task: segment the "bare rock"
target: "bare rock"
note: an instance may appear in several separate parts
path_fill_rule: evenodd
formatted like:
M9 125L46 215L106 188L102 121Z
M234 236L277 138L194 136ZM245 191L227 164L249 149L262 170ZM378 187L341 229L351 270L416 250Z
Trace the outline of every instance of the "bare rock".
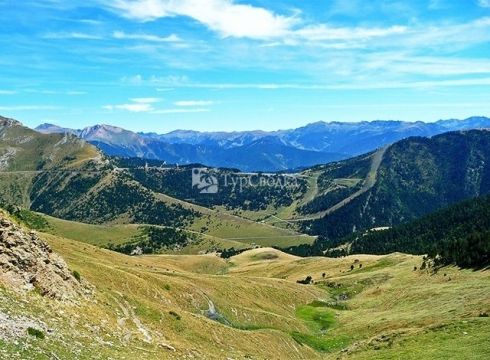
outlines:
M84 282L80 282L75 278L62 258L53 252L49 245L41 239L33 232L28 232L11 221L0 212L0 282L15 291L25 292L36 290L43 296L63 301L75 300L89 293L90 286Z

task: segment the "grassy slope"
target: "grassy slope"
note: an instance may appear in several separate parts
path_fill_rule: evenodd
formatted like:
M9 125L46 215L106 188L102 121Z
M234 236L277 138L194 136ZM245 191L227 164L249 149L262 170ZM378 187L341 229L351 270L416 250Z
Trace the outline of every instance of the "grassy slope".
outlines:
M240 216L234 215L220 206L215 209L211 209L171 197L160 193L156 193L158 198L169 204L179 204L188 209L196 211L203 215L199 218L195 219L189 230L196 231L217 238L249 245L271 246L284 247L303 244L310 244L314 241L314 237L303 235L291 230L285 229L255 221L260 217L264 216L264 212L240 212Z
M202 234L199 241L178 252L184 254L194 254L214 248L221 249L233 248L237 249L246 248L256 244L263 246L287 246L291 244L308 243L312 241L312 237L297 235L292 235L288 232L278 229L238 220L231 222L210 218L210 223L207 218L199 222L195 222L191 228L190 232L197 231L206 223L210 228L209 233L223 236L224 238L212 235ZM126 243L131 241L133 237L139 234L138 225L130 224L94 225L64 220L48 216L42 215L48 221L49 227L44 231L48 233L98 246L104 247L111 243L115 245ZM244 232L245 236L238 236Z
M209 226L208 234L200 234L198 241L178 251L182 254L196 254L211 249L224 249L233 248L237 249L248 248L255 244L266 246L296 243L310 243L312 238L298 235L293 235L289 232L268 226L254 223L227 215L221 217L206 217L199 223L195 222L188 231L191 233L199 231L202 226ZM139 225L129 224L95 225L64 220L40 214L48 223L48 227L42 231L47 233L98 246L104 247L111 243L115 245L130 242L136 235L140 234ZM222 219L232 219L227 221ZM220 236L208 235L215 234Z
M125 353L127 358L178 358L191 357L253 359L304 358L395 358L419 358L428 354L433 358L477 359L489 357L490 349L486 336L490 330L489 318L477 317L481 311L490 312L490 273L486 272L461 271L455 268L444 268L436 275L412 270L422 262L419 257L397 254L386 256L354 256L341 259L313 258L301 259L270 249L257 249L243 253L227 261L211 256L157 256L129 257L50 235L44 235L54 249L65 258L71 269L79 271L84 278L97 287L96 302L85 302L78 308L53 303L34 294L21 299L0 289L0 310L44 319L56 331L44 340L29 339L20 343L18 347L28 344L23 357L41 358L40 354L54 353L63 358L122 358ZM221 323L205 318L204 313L209 307L209 300L216 306ZM308 275L320 283L315 286L295 283ZM14 352L14 344L0 344L0 351ZM344 293L349 299L341 304L335 303L334 297ZM356 258L364 267L349 271ZM175 347L175 352L163 347L164 343ZM151 342L145 342L145 330L151 337ZM341 284L330 288L325 283Z
M93 146L74 137L61 134L41 134L22 126L14 126L1 129L3 135L0 147L0 154L4 153L8 148L15 149L15 156L9 160L8 170L13 171L26 171L45 169L62 164L67 167L73 166L77 166L89 160L100 157L98 150Z
M138 225L97 225L87 224L65 220L45 215L41 215L47 220L49 226L45 231L51 234L79 241L98 246L105 246L111 243L115 245L126 243L139 233L138 229Z

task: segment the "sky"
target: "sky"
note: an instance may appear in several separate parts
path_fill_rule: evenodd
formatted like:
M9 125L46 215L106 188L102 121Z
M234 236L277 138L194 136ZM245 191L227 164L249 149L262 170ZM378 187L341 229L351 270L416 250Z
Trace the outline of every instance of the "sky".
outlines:
M450 118L464 118L474 115L490 116L490 0L302 0L8 0L0 0L0 115L15 118L32 127L46 122L73 128L80 128L96 124L109 124L135 131L150 131L162 133L177 129L191 129L203 131L268 130L292 128L318 121L345 121L384 120L431 121Z

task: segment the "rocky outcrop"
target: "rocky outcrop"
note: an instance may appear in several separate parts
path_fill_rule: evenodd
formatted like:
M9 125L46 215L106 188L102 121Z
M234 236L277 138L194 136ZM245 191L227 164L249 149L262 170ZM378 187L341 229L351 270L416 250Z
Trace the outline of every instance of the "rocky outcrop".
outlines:
M22 125L19 121L9 118L7 118L0 116L0 127L20 126Z
M88 284L78 281L73 275L62 258L53 252L49 245L45 242L34 232L29 232L14 223L0 211L0 283L15 291L24 292L36 290L43 296L63 301L75 300L89 294L91 290Z

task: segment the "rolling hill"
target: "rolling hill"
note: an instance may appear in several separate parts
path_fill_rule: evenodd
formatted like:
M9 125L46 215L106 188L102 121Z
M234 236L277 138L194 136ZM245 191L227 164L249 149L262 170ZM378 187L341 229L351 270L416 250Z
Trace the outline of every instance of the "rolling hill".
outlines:
M0 281L0 355L7 358L35 358L92 359L121 358L173 359L194 358L277 359L286 357L290 359L390 359L402 354L409 360L428 356L433 359L484 359L490 354L486 335L490 329L488 296L490 280L488 272L477 272L448 267L436 273L429 269L413 271L422 261L421 257L399 254L383 256L365 255L351 256L340 259L316 258L302 259L268 248L251 250L225 261L212 255L173 256L169 255L129 257L83 243L40 232L39 237L56 253L63 257L68 267L91 291L70 301L62 301L31 291L25 292ZM297 282L310 276L315 284L304 285Z

